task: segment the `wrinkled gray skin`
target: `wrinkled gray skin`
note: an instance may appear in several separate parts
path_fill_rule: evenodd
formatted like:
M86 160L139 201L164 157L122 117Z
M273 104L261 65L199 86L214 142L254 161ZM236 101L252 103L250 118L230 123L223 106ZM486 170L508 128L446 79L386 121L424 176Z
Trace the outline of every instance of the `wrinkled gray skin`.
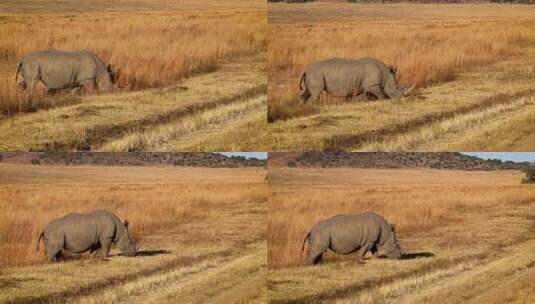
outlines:
M37 242L37 250L39 250L39 244L41 239L43 239L47 256L50 261L58 261L63 251L80 254L89 251L103 257L108 257L112 244L116 244L123 254L127 256L134 256L136 253L136 246L134 241L130 237L128 231L128 221L123 222L113 213L103 210L99 210L94 212L84 214L76 213L70 213L60 218L51 221L40 235Z
M84 89L89 93L93 93L97 88L99 92L109 92L114 88L118 77L118 70L110 65L105 65L103 61L94 54L87 51L71 52L67 52L56 50L46 50L27 54L20 62L17 70L16 77L19 86L24 89L28 88L33 91L36 84L40 81L47 87L47 93L53 92L64 89L72 89L73 92ZM18 79L19 72L21 73L23 79Z
M395 259L401 259L401 251L399 243L395 235L394 227L387 222L383 217L373 212L368 212L363 214L353 215L338 215L321 221L314 225L303 241L302 249L303 251L307 239L309 244L308 263L316 265L321 262L323 253L328 249L340 254L349 254L355 252L359 252L357 257L359 264L369 250L375 258L378 254L378 250L382 250L388 258Z
M364 58L356 60L336 58L314 63L307 67L301 78L300 87L302 92L301 97L304 103L310 101L317 102L322 91L326 91L329 95L340 97L345 97L348 101L352 98L363 94L367 97L373 96L377 99L397 98L408 95L413 88L407 88L399 85L396 78L396 74L397 68L386 64L374 58Z

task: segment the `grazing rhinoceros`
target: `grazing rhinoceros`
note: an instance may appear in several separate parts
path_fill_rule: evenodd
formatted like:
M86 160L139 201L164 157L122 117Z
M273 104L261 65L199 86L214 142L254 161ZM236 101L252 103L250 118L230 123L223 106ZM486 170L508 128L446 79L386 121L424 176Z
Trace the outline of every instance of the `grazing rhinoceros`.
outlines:
M373 212L362 213L364 214L352 215L337 215L328 219L320 221L312 228L303 241L302 250L304 250L305 243L308 239L309 247L308 264L317 264L321 262L323 253L328 249L340 254L349 254L358 251L358 262L360 263L366 252L371 251L375 257L380 249L390 258L397 259L401 259L401 251L399 243L395 235L394 227L387 222L383 217Z
M377 59L371 58L364 58L356 60L336 58L314 63L308 66L302 76L300 83L300 88L303 92L301 96L305 104L308 100L317 102L322 91L325 91L333 96L344 97L348 100L356 96L363 94L367 96L373 96L378 99L395 98L408 95L414 86L407 88L399 85L396 78L397 67L387 65Z
M63 89L79 89L84 88L90 93L94 92L95 88L100 92L109 92L113 88L117 81L118 75L118 70L110 65L105 65L103 61L94 54L87 51L67 52L56 50L46 50L27 54L21 61L18 66L16 76L19 86L25 89L29 86L31 91L40 80L47 88L47 92L50 92ZM19 81L19 71L22 75L22 79Z
M135 243L129 236L127 220L124 223L113 213L103 210L99 210L93 212L84 214L76 213L70 213L49 223L39 236L37 243L37 250L39 250L39 241L43 239L47 256L50 261L58 261L63 250L72 253L82 253L88 251L92 253L96 251L100 256L107 257L112 244L116 244L125 256L134 256L137 252Z

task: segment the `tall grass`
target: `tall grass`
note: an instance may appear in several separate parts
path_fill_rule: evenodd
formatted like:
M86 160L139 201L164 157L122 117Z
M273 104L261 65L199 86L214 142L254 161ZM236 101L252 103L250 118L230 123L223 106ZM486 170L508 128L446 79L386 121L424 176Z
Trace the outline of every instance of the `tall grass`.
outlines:
M197 73L213 71L221 60L229 60L239 56L260 51L265 48L265 12L256 12L202 11L204 12L134 13L100 13L76 15L10 15L5 17L0 29L0 108L0 113L12 114L50 106L50 98L46 98L39 92L36 96L20 93L15 81L15 75L18 61L29 52L53 48L69 51L82 50L89 50L94 52L106 62L118 66L121 70L118 86L123 90L135 90L174 84L179 80Z
M296 110L295 107L303 107L299 101L299 82L301 74L309 63L334 57L355 58L373 56L389 64L398 66L398 80L405 84L415 84L418 88L455 79L460 72L484 66L522 53L526 48L535 46L535 21L518 20L498 21L462 20L427 22L419 20L404 19L383 22L365 21L340 23L300 24L269 25L268 40L268 64L271 86L269 93L269 117L272 121L311 114L313 110ZM327 99L322 102L331 103L333 99Z
M382 182L372 178L373 184L361 187L358 182L364 173L356 169L352 186L350 182L342 186L331 181L329 170L325 170L323 184L313 185L307 184L290 186L286 185L269 185L268 252L269 265L274 268L302 264L306 253L300 250L304 238L313 225L319 221L341 213L358 213L374 211L382 215L390 222L395 224L399 238L410 238L430 229L461 221L463 213L469 210L508 206L512 207L535 200L535 192L531 187L523 186L501 186L494 185L491 179L482 179L480 185L462 186L453 186L463 184L463 173L454 174L445 186L426 186L425 184L399 187L391 180L393 175L400 179L405 179L411 177L392 170L382 173L389 176L383 185L372 185ZM444 238L444 242L450 241Z
M246 203L265 201L264 186L257 184L243 184L233 183L231 187L228 183L199 184L193 183L167 184L149 184L131 185L118 183L109 185L6 185L0 187L0 253L0 267L6 266L34 264L45 261L42 242L40 252L36 252L36 243L38 235L51 220L71 212L86 212L104 208L115 213L122 219L128 219L130 223L130 230L134 238L142 242L144 236L166 228L203 217L212 212L217 212L218 208Z

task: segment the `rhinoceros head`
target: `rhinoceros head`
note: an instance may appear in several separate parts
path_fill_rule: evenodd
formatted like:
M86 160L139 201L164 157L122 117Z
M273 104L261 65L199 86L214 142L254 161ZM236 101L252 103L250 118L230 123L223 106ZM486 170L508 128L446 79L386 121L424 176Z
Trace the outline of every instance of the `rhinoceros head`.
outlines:
M120 229L118 233L119 234L118 236L117 245L123 254L123 255L130 256L135 256L137 251L136 245L135 241L131 238L128 231L128 227L129 223L125 219L124 226L125 229Z
M108 64L107 68L111 83L116 87L118 82L118 78L119 78L121 72L119 68L117 66Z
M409 87L405 87L400 85L397 79L396 74L398 70L397 66L389 65L387 75L385 75L384 88L383 88L385 92L389 98L397 98L401 97L406 96L413 90L414 86Z
M401 259L401 249L398 241L395 234L395 229L394 225L388 225L388 227L389 231L384 232L385 238L383 246L383 249L388 258L395 259Z
M116 67L111 65L107 65L106 70L105 72L101 72L98 77L97 79L97 83L99 90L100 91L105 92L109 92L117 88L117 83L120 71Z

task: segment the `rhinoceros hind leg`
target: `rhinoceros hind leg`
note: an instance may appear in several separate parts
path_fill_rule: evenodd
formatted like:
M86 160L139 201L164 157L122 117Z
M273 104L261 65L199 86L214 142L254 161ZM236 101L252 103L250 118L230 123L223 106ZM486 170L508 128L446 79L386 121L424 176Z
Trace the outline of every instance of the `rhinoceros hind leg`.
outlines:
M58 262L61 255L61 247L59 246L47 246L46 251L47 257L49 261L54 262Z
M17 84L22 90L26 90L28 86L26 82L27 81L21 80L23 81L19 81Z
M308 260L308 264L311 265L316 265L322 263L322 260L323 252L319 252L319 253L315 251L310 251L309 253Z
M309 244L308 263L314 265L316 265L322 262L322 256L325 251L329 248L329 244L328 240L325 240L313 238L309 240Z
M303 104L307 103L308 99L312 96L311 95L307 88L300 96L301 101L302 99Z
M58 94L59 89L58 91L58 89L47 88L46 93L48 95L53 96L57 94Z
M314 104L317 104L319 100L321 92L321 90L317 90L309 92L310 96L305 103L308 102L310 102Z

